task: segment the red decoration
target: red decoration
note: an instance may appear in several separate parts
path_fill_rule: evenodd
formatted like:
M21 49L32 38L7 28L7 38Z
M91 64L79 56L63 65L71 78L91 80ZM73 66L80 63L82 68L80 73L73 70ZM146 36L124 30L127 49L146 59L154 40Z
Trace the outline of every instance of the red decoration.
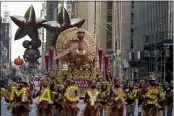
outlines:
M104 49L100 48L98 50L99 60L99 64L100 72L102 67L102 62L103 50Z
M104 57L105 67L105 71L107 74L108 70L109 60L109 57L107 56Z
M15 59L14 62L16 65L23 65L24 64L24 60L22 58L21 59L19 55L18 58Z
M52 48L50 48L49 51L50 60L51 68L52 70L52 63L54 55L54 49Z
M46 70L48 73L49 61L49 55L45 56L45 58Z

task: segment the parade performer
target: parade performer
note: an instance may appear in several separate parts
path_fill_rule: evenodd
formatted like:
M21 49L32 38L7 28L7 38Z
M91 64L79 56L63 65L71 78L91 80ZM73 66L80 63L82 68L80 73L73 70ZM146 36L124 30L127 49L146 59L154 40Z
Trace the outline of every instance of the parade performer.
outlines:
M28 84L27 83L25 80L23 80L17 85L19 86L12 86L10 92L10 102L13 103L12 110L12 115L15 116L29 116L30 108L30 106L29 105L33 103L31 91L27 89Z
M138 89L138 108L139 108L138 112L138 116L141 116L143 113L142 105L145 99L146 89L147 85L146 87L146 82L144 80L140 80L140 87Z
M120 85L121 83L120 84L120 79L115 79L114 86L115 87L112 87L110 92L109 99L109 107L110 105L109 111L110 109L109 114L109 116L123 116L124 114L124 99L125 95L124 97L124 92Z
M150 86L146 89L148 89L147 92L145 96L146 96L145 103L143 105L143 109L145 112L145 116L158 116L158 110L160 106L159 105L159 101L163 99L164 97L163 92L162 94L158 86L155 78L153 78L149 80Z
M134 82L132 80L129 84L128 92L127 90L126 92L126 116L128 116L132 115L133 116L134 115L135 105L135 101L137 98L137 91L134 86Z
M167 108L167 116L172 116L173 104L173 81L171 81L170 84L166 89L166 94Z
M158 116L165 116L166 107L166 103L167 101L165 96L166 94L166 90L169 85L168 83L164 83L165 86L166 84L166 88L162 86L163 85L158 83L159 87L158 85L158 88L161 94L165 94L164 95L163 99L159 99L158 102L159 106L158 104L159 108L158 106Z
M36 102L37 108L37 116L52 116L52 103L51 92L49 87L49 83L46 79L39 84L41 84L40 86L40 90L36 92L33 94L33 98L35 98L39 96L39 99L37 103Z
M66 92L65 92L64 107L63 105L64 109L64 116L77 116L79 109L77 106L78 100L78 95L77 88L78 90L77 86L74 85L74 81L72 80L68 80L69 82L67 84Z
M100 116L103 116L104 113L106 115L107 114L106 110L107 112L106 108L107 110L107 104L108 100L109 92L110 89L108 89L107 82L103 82L101 86L101 90L98 97L98 100L101 105L100 110Z
M63 110L64 96L64 90L63 92L64 88L64 85L63 84L59 84L55 86L55 91L52 92L53 96L52 94L53 98L53 108L55 109L53 113L53 116L62 116L63 114Z
M86 104L86 106L84 112L84 116L99 116L99 108L100 106L98 100L99 91L96 89L96 81L93 80L91 83L91 89L87 90L84 100L84 101Z

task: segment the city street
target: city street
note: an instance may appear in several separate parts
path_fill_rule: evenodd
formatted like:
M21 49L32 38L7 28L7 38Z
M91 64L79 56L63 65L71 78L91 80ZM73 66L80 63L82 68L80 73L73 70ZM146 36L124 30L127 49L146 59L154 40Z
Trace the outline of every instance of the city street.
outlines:
M43 1L29 2L25 1L17 2L0 1L0 82L1 96L14 103L12 112L16 115L27 115L30 110L29 116L46 115L59 115L62 111L62 115L73 115L84 116L95 116L99 114L107 115L113 115L126 116L134 113L134 116L138 116L138 112L142 111L142 114L148 116L153 115L164 116L171 115L173 107L173 31L173 1L155 1L151 2L145 1L79 1L73 0L69 1L65 0L61 1L56 0L54 1ZM11 112L7 110L7 103L1 97L1 116L12 116ZM143 109L141 110L141 103Z
M7 107L7 106L4 101L5 100L1 100L1 116L11 116L10 112L8 111L6 107ZM36 107L32 106L32 109L29 116L37 116L36 113ZM82 111L85 107L85 105L83 104L79 104L80 111L79 112L78 116L81 116L82 112ZM135 111L135 115L133 116L138 116L138 110L136 105ZM126 111L125 114L126 116Z

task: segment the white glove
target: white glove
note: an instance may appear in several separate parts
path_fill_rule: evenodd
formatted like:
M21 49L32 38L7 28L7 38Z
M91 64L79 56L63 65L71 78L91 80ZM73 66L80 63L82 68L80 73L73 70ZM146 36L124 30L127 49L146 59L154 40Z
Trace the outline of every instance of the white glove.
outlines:
M117 101L118 100L118 96L117 98L116 96L114 100Z
M51 100L50 104L53 104L53 101Z

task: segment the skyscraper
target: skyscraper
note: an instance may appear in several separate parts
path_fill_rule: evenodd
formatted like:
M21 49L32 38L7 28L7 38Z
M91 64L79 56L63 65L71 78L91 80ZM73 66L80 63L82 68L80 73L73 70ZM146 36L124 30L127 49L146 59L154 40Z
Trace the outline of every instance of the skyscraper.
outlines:
M12 29L11 25L12 27L10 16L10 12L8 10L6 5L5 5L2 12L3 12L1 28L2 28L1 33L1 40L2 40L4 45L7 49L7 53L8 51L7 56L7 62L11 63L11 47L12 43L11 45L12 37Z
M49 21L53 20L54 16L54 9L58 7L58 1L46 1L46 19ZM52 42L53 34L48 31L46 31L46 48L45 52L48 53L49 53L49 50L52 45Z
M150 74L154 73L156 78L158 74L156 73L161 72L160 78L159 79L165 78L166 76L166 70L172 72L173 72L173 55L171 55L173 52L173 1L155 1L133 2L132 0L131 15L131 47L133 51L131 53L134 57L135 58L130 61L131 67L138 69L135 71L131 71L137 73L132 77L146 77L150 76ZM167 48L168 48L170 52L169 57L166 57L165 52ZM140 54L143 52L143 55Z
M120 64L117 71L117 74L121 76L122 74L122 68L123 61L126 61L127 55L126 56L127 49L130 49L130 43L131 23L131 2L118 2L108 1L106 2L75 2L75 16L77 17L86 19L86 23L82 26L93 35L95 35L96 41L97 46L103 48L104 52L105 53L109 55L114 54L114 52L117 56L117 61L118 59L120 60Z
M41 58L39 60L40 65L39 68L43 70L45 69L45 58L44 60L46 45L46 29L44 29L43 26L40 30L39 28L39 37L41 40L41 47L39 49L41 56ZM42 5L42 8L40 13L40 17L42 18L46 18L46 3L45 1Z

